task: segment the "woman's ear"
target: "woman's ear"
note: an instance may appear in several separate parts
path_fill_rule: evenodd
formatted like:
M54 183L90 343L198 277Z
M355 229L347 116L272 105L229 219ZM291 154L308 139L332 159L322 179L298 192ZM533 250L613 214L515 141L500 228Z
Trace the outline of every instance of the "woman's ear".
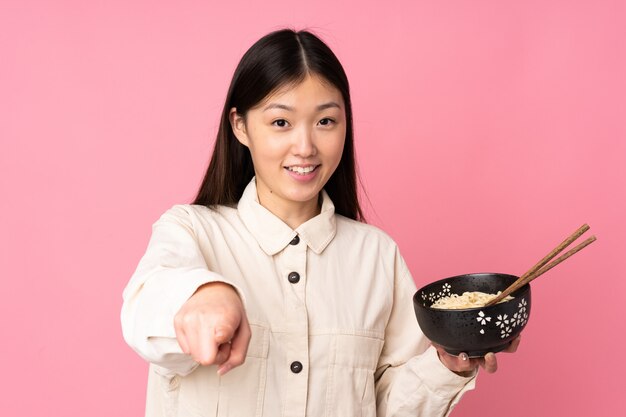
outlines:
M245 121L244 116L238 113L236 108L234 107L230 109L229 116L231 127L235 136L241 144L247 147L248 145L248 138L246 130Z

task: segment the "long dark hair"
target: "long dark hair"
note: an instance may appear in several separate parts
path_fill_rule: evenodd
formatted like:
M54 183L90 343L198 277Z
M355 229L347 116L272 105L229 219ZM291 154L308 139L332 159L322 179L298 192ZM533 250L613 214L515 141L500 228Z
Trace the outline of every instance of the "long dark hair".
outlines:
M296 84L304 79L309 74L319 75L340 91L345 104L346 122L346 136L342 156L337 168L329 179L324 188L334 203L336 213L355 220L364 221L357 193L357 177L353 137L353 121L348 79L342 66L337 58L326 44L310 32L282 29L268 34L260 39L244 54L235 71L224 105L213 153L207 170L197 195L193 203L210 207L217 205L235 205L239 200L245 188L255 174L249 150L237 140L232 130L229 119L230 108L236 107L238 113L243 115L277 89L289 84Z

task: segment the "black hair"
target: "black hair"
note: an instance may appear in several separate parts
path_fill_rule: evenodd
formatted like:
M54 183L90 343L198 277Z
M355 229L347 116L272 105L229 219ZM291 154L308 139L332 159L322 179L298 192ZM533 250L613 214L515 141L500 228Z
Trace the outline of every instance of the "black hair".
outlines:
M229 114L231 108L236 108L239 114L244 115L271 94L286 85L303 81L307 75L319 76L341 92L345 104L346 126L346 136L342 156L337 168L324 187L335 206L335 212L354 220L365 221L358 199L356 163L353 139L353 121L348 79L342 66L336 56L326 44L311 32L283 29L268 34L260 39L244 54L235 71L225 101L213 153L207 170L197 195L193 203L211 207L217 205L233 205L238 202L245 188L255 174L249 150L237 140L230 125Z

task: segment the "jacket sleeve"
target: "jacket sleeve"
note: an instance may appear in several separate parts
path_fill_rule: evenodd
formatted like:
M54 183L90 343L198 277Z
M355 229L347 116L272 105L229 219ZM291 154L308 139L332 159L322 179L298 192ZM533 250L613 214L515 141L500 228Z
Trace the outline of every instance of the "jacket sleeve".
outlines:
M469 377L462 377L447 369L439 359L436 350L430 344L418 326L413 307L412 298L416 290L415 284L402 257L398 253L394 282L394 299L392 311L385 332L385 341L376 372L377 417L448 416L465 392L474 388L476 375Z
M193 226L193 217L189 206L178 205L167 211L152 227L152 234L146 252L123 292L123 303L121 313L122 330L125 341L144 359L158 366L160 373L186 375L193 371L198 365L191 357L183 353L176 339L173 321L175 315L186 301L201 285L212 282L224 282L231 285L242 295L238 288L226 278L209 270L202 253Z

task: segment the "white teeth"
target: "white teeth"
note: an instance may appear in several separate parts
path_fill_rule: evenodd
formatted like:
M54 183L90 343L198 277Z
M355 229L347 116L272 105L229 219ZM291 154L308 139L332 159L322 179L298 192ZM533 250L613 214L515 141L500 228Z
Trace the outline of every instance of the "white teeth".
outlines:
M302 175L307 174L311 172L315 169L315 166L301 167L294 166L292 167L288 167L288 170L295 172Z

